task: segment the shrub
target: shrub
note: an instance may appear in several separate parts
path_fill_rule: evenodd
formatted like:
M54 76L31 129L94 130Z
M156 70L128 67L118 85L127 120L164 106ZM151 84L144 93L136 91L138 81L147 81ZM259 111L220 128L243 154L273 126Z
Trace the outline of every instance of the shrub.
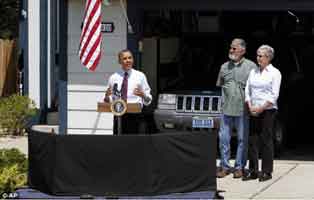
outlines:
M14 148L12 149L0 149L0 194L5 193L12 193L18 188L26 185L27 181L27 170L28 166L26 156L23 154L18 150Z
M0 169L1 169L7 166L11 166L17 163L19 164L18 166L18 170L22 172L26 172L28 167L27 164L27 160L25 154L21 153L18 149L14 148L10 149L0 149Z
M0 133L5 134L19 135L23 135L25 129L32 116L34 116L37 112L37 110L33 101L26 96L22 96L15 94L13 95L8 97L4 97L0 99L0 127L2 130Z
M1 20L0 27L0 38L6 39L10 39L15 38L18 36L18 25L19 17L20 1L18 0L1 0L0 3L0 22Z
M15 192L18 188L26 185L27 181L27 177L26 173L22 173L18 170L18 166L16 163L15 165L3 168L0 172L0 194L7 193L11 193Z

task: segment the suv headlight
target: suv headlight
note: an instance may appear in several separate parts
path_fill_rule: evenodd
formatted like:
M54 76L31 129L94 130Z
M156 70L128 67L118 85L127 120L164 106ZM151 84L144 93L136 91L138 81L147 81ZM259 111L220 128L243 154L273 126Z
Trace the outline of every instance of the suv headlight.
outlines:
M174 104L175 106L176 100L176 95L174 94L160 94L159 97L158 104Z

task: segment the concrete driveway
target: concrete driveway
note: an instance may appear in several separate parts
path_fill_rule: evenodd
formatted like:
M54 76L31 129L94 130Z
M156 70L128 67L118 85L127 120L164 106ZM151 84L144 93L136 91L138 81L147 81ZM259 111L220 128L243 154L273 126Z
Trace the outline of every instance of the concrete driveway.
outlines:
M282 160L275 160L273 177L271 180L264 182L260 182L257 180L246 181L244 182L240 179L233 179L231 174L221 179L217 179L217 189L223 192L219 193L226 199L314 199L314 161L304 161Z
M16 148L20 150L23 153L27 155L28 155L28 141L26 136L8 136L6 137L0 137L0 149L3 148Z
M264 182L260 182L257 180L246 181L244 182L240 179L232 179L232 174L222 179L217 179L217 189L225 192L219 193L226 199L314 199L314 146L310 144L300 144L287 148L281 157L275 159L273 177L271 180ZM235 162L232 159L232 164ZM219 161L217 160L217 165Z
M274 170L273 177L271 180L264 182L258 182L258 180L253 180L244 182L240 179L233 179L231 175L221 179L217 179L217 189L223 192L219 193L226 199L314 199L314 153L313 148L304 150L304 152L298 149L295 152L287 153L280 159L276 159L274 163ZM28 149L27 137L16 137L14 138L8 137L6 138L0 138L0 148L17 148L27 155Z

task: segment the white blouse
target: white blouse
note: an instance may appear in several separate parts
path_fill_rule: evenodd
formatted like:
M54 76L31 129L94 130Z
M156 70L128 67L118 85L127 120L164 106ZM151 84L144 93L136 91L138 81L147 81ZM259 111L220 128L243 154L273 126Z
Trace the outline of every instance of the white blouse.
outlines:
M245 101L247 102L251 102L252 107L258 107L262 106L268 101L272 103L272 107L268 107L267 109L278 109L277 100L279 96L280 87L281 83L281 79L282 77L280 71L277 69L271 64L267 65L265 69L261 71L260 68L255 69L251 70L251 71L248 78L245 90Z

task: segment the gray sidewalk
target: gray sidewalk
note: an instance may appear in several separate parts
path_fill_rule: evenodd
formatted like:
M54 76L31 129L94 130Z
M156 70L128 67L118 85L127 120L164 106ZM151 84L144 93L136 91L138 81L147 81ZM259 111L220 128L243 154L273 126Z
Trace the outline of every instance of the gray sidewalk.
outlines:
M226 177L221 179L217 179L217 189L224 191L220 194L226 199L314 199L314 161L302 161L280 160L275 160L274 165L274 170L273 177L271 180L264 182L260 182L257 180L246 181L244 182L240 179L233 179L232 174Z
M255 180L243 182L241 179L233 179L231 175L221 179L217 179L217 189L225 192L219 193L226 199L314 199L314 159L310 158L311 159L303 159L309 161L302 161L301 159L295 160L275 160L273 177L271 180L264 182L259 182ZM28 149L27 137L17 137L15 138L10 137L6 138L0 138L0 148L17 148L27 155Z
M0 137L0 149L3 148L15 148L19 149L22 153L26 154L27 157L28 153L28 140L26 136L19 136L13 137L9 136L11 137Z

